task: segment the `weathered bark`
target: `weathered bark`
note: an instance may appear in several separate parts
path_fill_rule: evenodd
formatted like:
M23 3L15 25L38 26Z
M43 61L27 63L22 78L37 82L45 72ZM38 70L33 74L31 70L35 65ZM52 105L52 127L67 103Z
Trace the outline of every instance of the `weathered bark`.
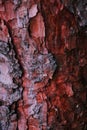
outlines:
M40 0L0 0L0 130L86 130L87 128L87 78L87 37L86 39L87 31L87 4L86 0L82 1L78 0Z

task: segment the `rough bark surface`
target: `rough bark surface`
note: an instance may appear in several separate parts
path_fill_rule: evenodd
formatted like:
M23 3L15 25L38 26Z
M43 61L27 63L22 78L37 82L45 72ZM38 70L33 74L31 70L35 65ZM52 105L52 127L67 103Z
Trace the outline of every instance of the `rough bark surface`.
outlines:
M85 0L0 0L0 130L87 130L87 1Z

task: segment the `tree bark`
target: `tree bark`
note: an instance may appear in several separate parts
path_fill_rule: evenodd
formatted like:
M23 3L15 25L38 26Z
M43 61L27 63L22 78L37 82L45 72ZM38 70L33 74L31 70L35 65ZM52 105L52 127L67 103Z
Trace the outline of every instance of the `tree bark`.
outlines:
M83 5L81 0L76 0L76 2L73 0L35 0L0 0L0 130L87 130L87 16L87 2L84 0Z

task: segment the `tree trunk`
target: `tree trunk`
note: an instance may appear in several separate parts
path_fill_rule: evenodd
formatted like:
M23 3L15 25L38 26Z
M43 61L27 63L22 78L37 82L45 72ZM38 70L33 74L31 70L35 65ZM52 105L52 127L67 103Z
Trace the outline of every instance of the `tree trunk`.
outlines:
M87 66L87 4L86 0L82 1L82 0L44 0L0 0L0 130L87 130Z

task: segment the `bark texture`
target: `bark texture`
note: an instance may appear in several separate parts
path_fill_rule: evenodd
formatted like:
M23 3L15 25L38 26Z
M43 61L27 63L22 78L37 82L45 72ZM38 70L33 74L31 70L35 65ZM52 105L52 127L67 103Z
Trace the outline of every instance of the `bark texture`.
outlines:
M0 130L87 130L87 1L85 0L0 0Z

